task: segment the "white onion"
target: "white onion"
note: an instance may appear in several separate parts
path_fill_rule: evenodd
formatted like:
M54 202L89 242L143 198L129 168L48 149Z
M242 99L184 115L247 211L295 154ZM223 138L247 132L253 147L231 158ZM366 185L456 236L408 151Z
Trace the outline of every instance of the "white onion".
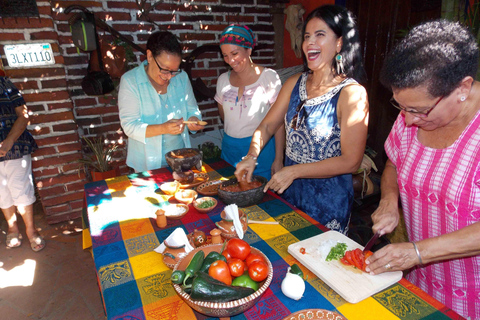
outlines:
M299 275L288 272L290 271L290 267L289 267L286 275L282 282L281 287L282 292L288 297L294 300L300 300L302 297L305 290L305 285L304 281Z

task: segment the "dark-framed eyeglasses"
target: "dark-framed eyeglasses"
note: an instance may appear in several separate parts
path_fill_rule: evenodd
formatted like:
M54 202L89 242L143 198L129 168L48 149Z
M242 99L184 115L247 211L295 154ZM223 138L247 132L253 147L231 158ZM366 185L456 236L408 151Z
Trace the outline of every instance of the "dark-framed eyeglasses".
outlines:
M175 71L173 71L166 69L162 68L158 63L154 57L153 59L155 62L161 73L165 75L169 75L174 76L182 72L181 68Z
M298 119L299 113L302 108L304 105L306 101L301 99L297 107L296 108L296 112L292 119L291 124L291 128L296 131L298 126Z
M396 108L402 111L407 112L415 116L421 117L425 118L426 116L427 118L430 113L439 103L445 96L441 96L439 100L431 107L426 110L422 111L412 110L407 110L407 108L405 108L399 105L397 101L393 97L390 99L390 103Z

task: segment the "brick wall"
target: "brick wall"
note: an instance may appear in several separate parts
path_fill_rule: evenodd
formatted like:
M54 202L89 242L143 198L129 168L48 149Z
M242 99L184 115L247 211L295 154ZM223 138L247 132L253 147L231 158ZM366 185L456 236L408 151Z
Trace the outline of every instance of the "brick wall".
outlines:
M64 13L65 8L73 4L84 6L136 44L144 47L150 33L157 30L169 30L178 36L183 44L185 55L201 45L218 43L220 32L230 23L243 23L249 25L257 35L261 49L253 51L253 61L265 66L274 67L274 32L272 24L271 6L267 0L164 1L148 11L151 4L158 1L145 1L150 18L155 24L148 22L146 18L138 16L139 9L135 0L101 0L97 1L37 1L40 18L3 18L0 22L2 29L0 36L0 51L7 74L21 91L31 111L31 123L29 127L40 148L33 155L33 170L36 184L48 223L54 223L80 217L82 208L83 186L89 179L84 172L78 170L74 161L80 158L84 149L81 142L81 136L102 136L112 141L124 141L116 156L116 163L122 173L128 172L125 162L126 151L124 147L126 139L121 130L115 94L100 96L86 96L81 88L81 82L86 73L88 58L88 53L78 53L72 42L68 20L75 11L69 14ZM47 67L19 69L11 68L7 65L3 49L6 44L27 43L46 42L51 43L56 63ZM214 89L217 77L228 69L218 53L207 53L196 58L192 73L193 78L201 77L209 88ZM198 102L204 118L209 123L205 131L222 129L215 101L210 99ZM133 67L146 58L139 52L135 52L135 58L129 65ZM110 41L112 36L99 28L100 37Z

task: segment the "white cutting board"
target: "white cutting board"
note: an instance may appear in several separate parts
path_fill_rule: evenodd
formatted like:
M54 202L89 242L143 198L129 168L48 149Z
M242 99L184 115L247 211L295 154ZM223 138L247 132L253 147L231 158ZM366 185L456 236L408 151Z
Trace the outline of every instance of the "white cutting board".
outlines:
M363 249L363 247L354 241L342 234L336 231L329 231L290 245L287 251L347 301L351 303L357 303L384 289L393 284L401 279L403 275L401 271L383 273L379 275L371 275L350 266L345 266L339 260L325 262L325 257L321 257L321 254L318 249L322 242L330 239L336 241L346 243L348 247L347 250L352 250L358 248ZM300 248L305 248L305 255L300 252Z

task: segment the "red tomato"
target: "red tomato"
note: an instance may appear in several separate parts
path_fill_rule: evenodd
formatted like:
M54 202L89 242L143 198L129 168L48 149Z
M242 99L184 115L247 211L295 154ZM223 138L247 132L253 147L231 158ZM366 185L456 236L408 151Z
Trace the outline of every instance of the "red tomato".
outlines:
M361 249L358 248L354 250L353 253L354 258L357 264L357 268L361 270L364 270L364 258L365 260L363 253Z
M248 266L255 261L260 261L265 262L263 258L263 257L258 254L252 253L250 253L245 260L246 265Z
M342 257L340 260L340 262L347 266L348 266L352 265L344 258L346 257Z
M231 257L233 258L237 258L241 260L245 260L250 253L251 251L250 245L246 242L240 239L236 238L229 240L227 244L227 250Z
M251 279L258 282L262 281L266 279L268 275L268 266L265 262L261 261L254 261L249 267L248 272Z
M245 270L245 263L241 260L237 258L233 258L227 261L231 276L236 277L242 276Z
M344 257L344 258L350 265L355 266L354 260L353 260L351 251L346 251Z
M215 279L216 279L230 286L232 282L232 278L227 263L222 260L217 260L210 265L208 272L209 275Z
M369 250L364 253L365 259L366 259L372 255L373 255L373 252Z
M227 260L227 261L232 258L228 252L226 251L228 250L224 250L222 254Z

